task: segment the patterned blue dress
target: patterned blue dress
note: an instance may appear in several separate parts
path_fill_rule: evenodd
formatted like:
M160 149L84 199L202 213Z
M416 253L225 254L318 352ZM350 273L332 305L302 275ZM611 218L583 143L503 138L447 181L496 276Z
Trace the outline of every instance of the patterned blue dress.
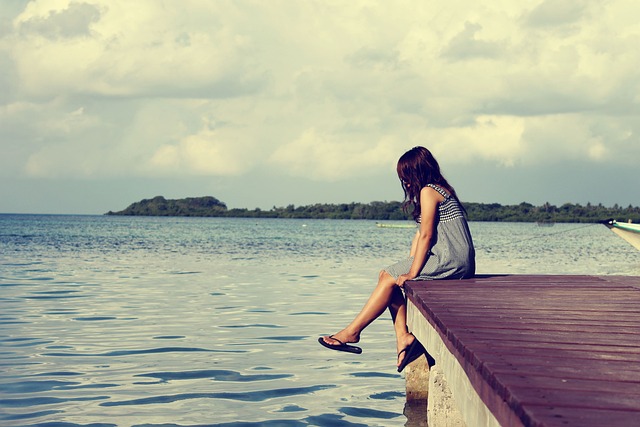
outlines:
M435 234L424 266L420 274L413 280L460 279L473 277L475 273L475 252L470 231L461 206L457 199L435 184L428 184L428 187L432 188L444 197L444 201L439 203L436 218ZM409 272L413 261L413 257L409 257L384 269L395 278Z

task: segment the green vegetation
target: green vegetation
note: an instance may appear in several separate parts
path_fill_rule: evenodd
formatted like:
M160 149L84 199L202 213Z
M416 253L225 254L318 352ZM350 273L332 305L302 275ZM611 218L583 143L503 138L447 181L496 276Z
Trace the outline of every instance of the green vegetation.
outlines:
M629 205L626 209L616 205L612 207L605 207L601 204L595 205L589 203L585 206L567 203L559 207L546 203L539 207L524 202L517 205L510 205L504 206L497 204L465 203L465 207L470 221L500 221L523 222L594 223L610 218L625 222L630 219L634 222L640 222L640 208Z
M115 212L110 211L106 215L150 216L225 216L228 211L226 204L211 196L203 197L168 200L161 196L158 196L152 199L146 199L132 204L123 211Z
M106 215L157 216L186 216L209 217L238 217L261 218L294 218L317 219L360 219L383 220L403 220L409 218L402 210L400 202L374 202L367 204L360 203L338 204L319 204L295 207L293 204L286 207L274 207L268 211L257 208L253 210L233 208L228 210L226 204L213 197L205 197L168 200L161 196L150 199L146 199L132 204L123 211L115 212L110 211Z
M123 211L115 212L110 211L106 215L161 216L233 217L264 218L342 219L397 220L409 220L411 216L403 212L400 202L383 202L336 204L317 204L297 207L290 205L283 207L274 207L270 210L227 208L226 204L213 197L203 197L168 200L161 196L150 199L146 199L132 204ZM524 202L517 205L509 205L474 203L464 203L470 221L550 222L573 222L592 223L611 218L624 222L631 220L636 223L640 222L640 208L631 206L624 208L617 205L613 207L605 207L601 204L595 205L565 204L559 207L547 203L539 207Z

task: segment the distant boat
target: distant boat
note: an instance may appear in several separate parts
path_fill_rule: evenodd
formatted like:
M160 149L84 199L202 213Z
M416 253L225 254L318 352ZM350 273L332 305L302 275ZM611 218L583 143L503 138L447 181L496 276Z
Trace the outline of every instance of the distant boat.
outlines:
M416 228L416 224L407 224L387 223L382 223L376 222L376 226L380 228Z
M537 221L537 225L541 227L551 227L555 225L555 222L554 222L547 220L543 220L541 221Z
M618 222L614 220L607 220L602 222L606 226L612 231L616 234L621 237L632 245L640 251L640 224Z

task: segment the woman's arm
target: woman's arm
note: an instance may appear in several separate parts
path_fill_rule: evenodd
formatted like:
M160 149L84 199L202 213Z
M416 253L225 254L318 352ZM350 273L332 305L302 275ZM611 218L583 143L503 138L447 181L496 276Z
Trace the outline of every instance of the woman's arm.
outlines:
M444 200L443 196L433 189L429 187L424 187L420 193L421 217L421 221L419 230L413 242L411 251L413 255L414 259L409 273L399 276L396 283L400 286L403 286L405 281L410 280L418 276L424 265L427 259L427 254L431 247L436 225L436 219L438 204Z
M414 257L417 247L417 243L420 235L420 231L418 230L413 237L410 252L410 257Z

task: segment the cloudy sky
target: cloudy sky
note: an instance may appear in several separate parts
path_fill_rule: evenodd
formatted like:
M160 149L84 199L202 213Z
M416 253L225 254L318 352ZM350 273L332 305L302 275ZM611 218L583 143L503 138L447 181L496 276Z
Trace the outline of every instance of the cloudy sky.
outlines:
M0 212L100 214L158 194L170 198L212 195L232 207L269 209L274 206L401 200L402 194L394 169L399 155L415 145L430 147L463 201L510 204L523 202L640 205L640 2L636 0L437 0L433 1L179 0L1 0L0 11Z

